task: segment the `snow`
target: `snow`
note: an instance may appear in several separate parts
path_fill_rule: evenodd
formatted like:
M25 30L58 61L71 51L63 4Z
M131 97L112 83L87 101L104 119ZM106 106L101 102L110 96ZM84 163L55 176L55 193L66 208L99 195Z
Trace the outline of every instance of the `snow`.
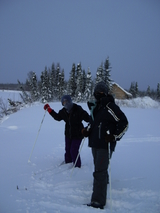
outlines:
M46 114L38 135L39 129L44 115L43 104L37 103L31 106L27 106L19 111L6 117L1 121L0 128L0 169L1 173L0 178L0 212L5 213L16 213L20 212L25 213L88 213L93 212L134 213L160 213L160 171L159 167L160 157L160 133L159 129L160 123L160 114L159 103L155 102L153 106L153 100L147 98L134 100L138 107L131 107L133 100L129 100L130 104L127 108L128 102L125 106L123 101L121 108L126 115L129 121L129 129L122 139L118 144L111 160L111 187L112 199L110 199L110 187L108 184L107 195L107 204L104 210L94 209L83 204L90 202L92 187L93 160L90 149L86 138L81 151L82 169L76 168L72 170L72 164L66 164L59 166L64 157L64 122L56 122L50 115ZM49 105L57 111L61 108L60 102L54 102ZM35 142L35 146L29 164L28 160ZM88 111L86 102L79 104ZM1 98L4 92L0 92Z
M13 101L21 101L20 93L22 93L20 91L8 90L0 90L0 98L3 98L3 100L6 104L7 100L7 99L11 99Z

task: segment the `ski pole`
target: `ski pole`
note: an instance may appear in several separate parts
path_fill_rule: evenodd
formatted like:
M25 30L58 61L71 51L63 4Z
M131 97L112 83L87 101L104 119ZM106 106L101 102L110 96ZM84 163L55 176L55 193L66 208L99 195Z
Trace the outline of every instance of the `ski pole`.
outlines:
M71 177L72 175L72 174L78 159L82 148L85 140L85 138L84 138L78 153L76 160L74 164L71 172Z
M28 164L29 163L34 149L36 142L38 138L39 133L43 122L47 111L47 109L46 109L42 120L38 131L37 136L34 143L30 156L28 160Z
M112 213L112 194L111 181L111 159L110 161L111 158L110 147L108 142L108 148L109 162L109 179L110 191L110 195L111 209L111 213Z
M85 136L83 140L83 141L79 150L79 152L77 156L76 160L72 169L71 174L72 175L74 169L77 162L79 156L84 143L85 139ZM92 125L88 125L87 130L88 132L89 130L91 126Z

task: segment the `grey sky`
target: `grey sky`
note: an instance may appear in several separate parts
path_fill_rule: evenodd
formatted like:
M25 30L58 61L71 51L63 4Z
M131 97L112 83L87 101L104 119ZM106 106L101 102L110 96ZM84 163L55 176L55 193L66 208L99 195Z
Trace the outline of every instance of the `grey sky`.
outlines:
M160 80L160 0L0 0L0 83L17 83L17 79L24 83L30 70L31 71L36 71L38 78L46 66L51 67L52 63L60 63L61 69L65 70L65 79L68 79L73 62L77 65L81 61L82 67L86 72L89 66L94 78L98 67L105 61L108 56L112 67L111 78L124 88L128 89L133 81L138 81L139 89L146 90L149 84L155 90Z

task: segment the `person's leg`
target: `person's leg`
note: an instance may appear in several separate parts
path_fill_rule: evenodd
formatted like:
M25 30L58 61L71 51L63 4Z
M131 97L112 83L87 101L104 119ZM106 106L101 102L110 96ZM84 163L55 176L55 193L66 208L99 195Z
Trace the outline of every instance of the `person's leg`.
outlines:
M106 202L107 192L107 181L108 171L107 173L109 161L108 154L108 150L102 149L96 149L92 148L92 152L94 160L95 169L93 173L94 180L93 183L93 191L91 199L91 202L96 202L102 205L103 206L105 206Z
M72 143L71 139L70 139L66 137L65 138L65 156L64 154L65 159L65 163L71 163L72 161L71 152L70 154L71 144Z
M79 148L82 140L80 139L73 139L72 142L70 151L72 158L73 163L75 163L77 157L79 152ZM76 163L75 167L79 167L80 169L81 165L81 161L80 154Z

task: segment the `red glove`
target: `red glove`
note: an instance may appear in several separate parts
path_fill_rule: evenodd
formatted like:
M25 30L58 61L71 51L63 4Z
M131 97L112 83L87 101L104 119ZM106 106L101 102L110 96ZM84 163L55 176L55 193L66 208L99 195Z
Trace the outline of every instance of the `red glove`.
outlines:
M107 143L110 142L114 142L115 140L115 139L114 135L108 134L106 134L105 139L105 140Z
M49 104L45 104L44 106L44 110L47 110L50 114L52 110L49 105Z

